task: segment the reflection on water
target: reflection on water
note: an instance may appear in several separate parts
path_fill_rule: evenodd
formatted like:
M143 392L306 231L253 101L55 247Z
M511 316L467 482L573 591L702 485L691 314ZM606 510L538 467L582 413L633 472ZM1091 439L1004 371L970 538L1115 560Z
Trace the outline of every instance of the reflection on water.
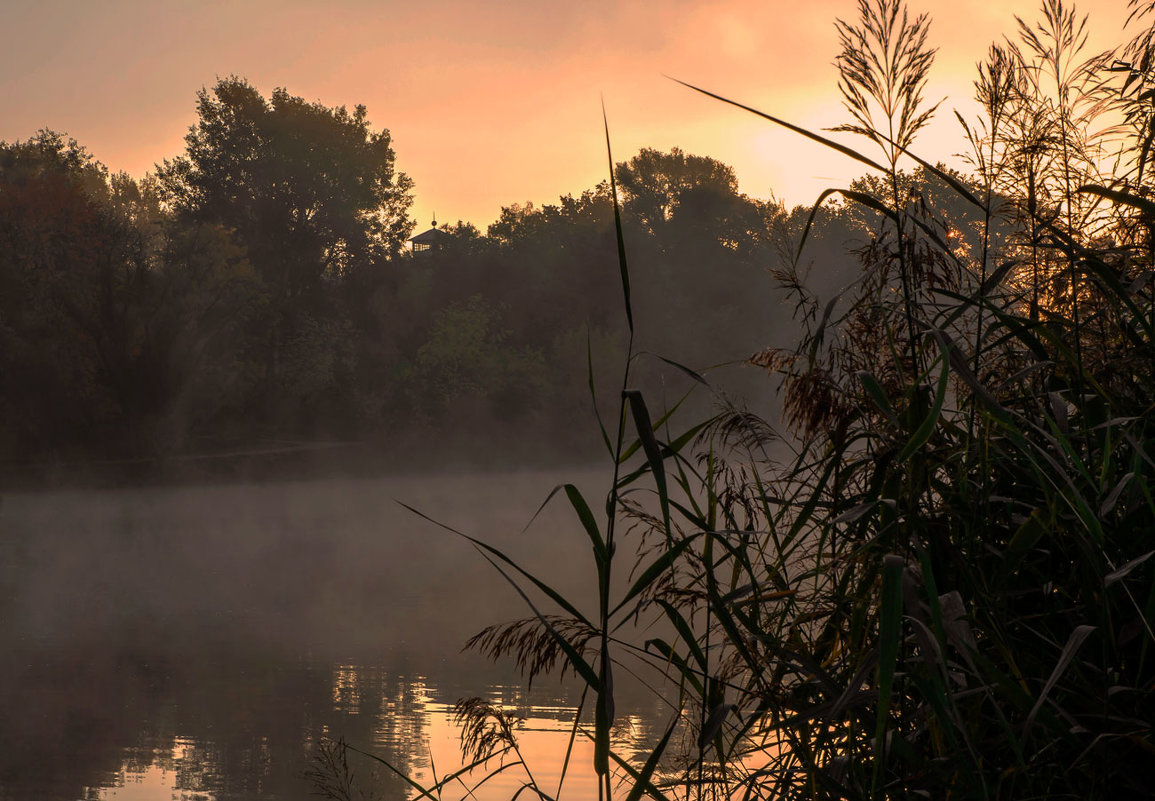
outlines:
M6 496L0 509L0 800L130 799L140 801L309 798L309 758L322 738L341 738L378 755L423 784L453 771L461 762L450 707L459 697L485 695L525 717L520 742L540 784L555 787L578 696L557 682L523 690L514 675L458 650L466 638L486 624L525 615L518 597L460 540L414 518L391 501L402 499L515 554L572 596L589 601L589 552L565 510L549 511L526 533L521 529L553 485L575 476L527 474L103 492L57 492ZM402 779L364 759L353 766L367 798L404 799L408 790ZM596 796L588 745L579 741L565 795L578 800ZM523 777L510 770L477 797L507 799ZM622 707L624 720L633 714L643 738L646 709ZM556 565L580 565L559 575Z

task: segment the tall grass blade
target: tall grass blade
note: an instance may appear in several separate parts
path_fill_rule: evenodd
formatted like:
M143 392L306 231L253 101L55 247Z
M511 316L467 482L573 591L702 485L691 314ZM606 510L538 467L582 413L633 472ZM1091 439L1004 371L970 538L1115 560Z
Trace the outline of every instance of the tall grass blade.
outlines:
M692 90L751 113L826 146L857 161L883 173L887 172L887 168L854 149L811 131L745 105L670 76L665 76Z
M622 394L628 400L638 434L658 491L666 537L672 536L670 524L669 497L662 454L653 430L648 410L641 393L636 390L627 390Z
M634 780L634 784L626 798L626 801L638 801L644 794L648 794L657 801L667 801L666 797L652 782L653 775L679 722L676 716L662 737L654 747L640 771L636 771L624 761L618 760L619 764L626 768Z
M1023 731L1022 738L1026 740L1038 713L1046 700L1048 695L1055 685L1059 681L1067 667L1084 642L1097 627L1084 624L1076 627L1070 636L1060 655L1059 659L1041 691L1027 718Z
M632 336L634 329L630 284L620 206L616 185L615 170L608 127L608 120L603 101L603 120L605 131L607 154L609 163L610 185L614 217L620 275L628 327Z
M425 520L468 541L489 560L489 554L508 565L532 583L547 596L573 617L591 628L595 628L579 610L555 590L521 567L515 562L499 550L478 539L457 530L423 513L411 506L401 501L396 501L399 505Z
M900 556L891 554L884 558L881 596L879 610L879 625L878 702L874 741L875 758L872 777L872 793L877 794L887 758L886 744L895 673L898 659L902 617L904 562Z
M900 463L905 461L927 442L938 424L946 397L950 372L949 355L945 350L940 357L942 364L933 403L925 418L900 452L897 459Z

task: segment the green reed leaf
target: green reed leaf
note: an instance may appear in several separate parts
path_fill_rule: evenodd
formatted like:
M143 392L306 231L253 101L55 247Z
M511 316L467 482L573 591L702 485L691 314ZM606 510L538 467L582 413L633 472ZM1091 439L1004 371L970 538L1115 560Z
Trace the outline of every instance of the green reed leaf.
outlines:
M879 648L878 683L879 693L875 737L875 758L872 782L872 792L877 793L885 759L885 745L892 698L894 678L898 659L902 617L902 587L905 564L900 556L891 554L883 558L882 590L879 608Z
M570 503L577 514L583 528L591 542L601 572L608 561L609 555L605 541L602 536L596 519L578 488L572 484L564 484L563 488Z
M576 619L591 628L595 628L579 610L555 590L524 569L501 551L476 538L455 529L421 512L415 508L401 501L395 501L401 506L421 518L469 542L488 559L487 554L491 554L498 559L511 567L531 582L548 597Z
M1025 741L1035 720L1049 693L1060 679L1073 658L1089 635L1095 631L1096 627L1084 624L1076 627L1072 632L1060 655L1059 659L1042 689L1025 722L1022 736Z
M666 76L672 80L692 90L713 98L722 102L744 110L821 144L881 172L887 172L887 168L856 150L833 140L753 108L672 77Z
M615 757L615 761L626 770L634 780L634 784L627 796L626 801L638 801L644 793L659 801L667 801L666 797L652 781L653 775L679 722L679 718L675 716L665 733L650 753L641 770L637 771L626 762Z
M639 390L623 390L623 396L629 403L635 422L635 426L653 476L657 490L667 537L672 536L670 524L669 498L663 459L661 450L656 439L645 402Z
M610 735L615 716L614 691L612 669L612 660L609 656L606 639L603 635L600 674L595 710L595 743L594 766L596 774L604 777L609 771Z
M920 448L927 442L938 424L946 397L950 372L949 356L945 350L939 358L942 364L933 403L925 418L907 442L896 458L899 463L904 463Z
M672 548L667 548L643 571L621 600L609 613L610 617L614 616L631 601L647 589L659 576L668 571L691 543L696 535L682 539L674 544Z
M634 328L631 299L630 278L627 261L620 207L616 185L615 170L612 154L608 124L608 120L603 102L603 120L605 129L606 149L609 163L610 185L614 217L620 275L628 327L632 335Z
M675 629L702 671L707 670L707 660L698 642L698 638L680 611L665 600L658 599L658 603L665 612L667 617L673 624Z

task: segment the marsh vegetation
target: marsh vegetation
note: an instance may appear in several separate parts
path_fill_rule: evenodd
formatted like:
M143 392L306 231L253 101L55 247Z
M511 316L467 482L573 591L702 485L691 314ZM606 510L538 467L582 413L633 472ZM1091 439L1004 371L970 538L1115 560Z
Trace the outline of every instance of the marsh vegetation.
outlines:
M718 414L686 424L677 414L654 415L632 380L640 356L628 345L618 410L602 426L613 477L602 520L572 485L555 493L580 519L598 572L598 603L580 606L499 551L478 545L503 579L524 589L529 617L485 630L472 644L495 658L515 659L531 681L550 669L572 672L585 685L589 724L575 724L573 738L592 741L600 798L1142 798L1155 781L1149 758L1155 714L1152 458L1151 409L1155 323L1151 236L1152 34L1146 29L1111 53L1084 52L1086 18L1055 0L980 63L974 87L983 117L959 120L971 146L972 172L954 174L918 156L918 133L937 108L922 98L933 57L927 16L911 16L898 0L860 0L857 18L836 23L842 48L836 59L852 144L795 128L858 161L872 173L854 186L829 191L870 221L855 275L841 291L819 297L800 271L822 210L810 213L776 275L791 294L801 334L795 347L765 349L750 360L780 378L784 428L720 397ZM612 747L616 675L646 675L670 707L664 733L643 759L625 760ZM548 799L566 792L536 783L498 709L464 708L473 756L507 759L524 774L523 793ZM631 335L634 303L652 287L631 280L627 229L615 199L621 288ZM1148 24L1155 6L1134 3L1137 24ZM688 371L693 391L709 391L709 377ZM610 590L621 571L629 571L628 589ZM771 124L791 125L753 108Z

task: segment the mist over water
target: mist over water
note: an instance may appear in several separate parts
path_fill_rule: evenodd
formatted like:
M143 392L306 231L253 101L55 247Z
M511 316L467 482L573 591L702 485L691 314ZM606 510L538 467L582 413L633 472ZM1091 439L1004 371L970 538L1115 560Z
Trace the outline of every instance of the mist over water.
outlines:
M540 681L528 695L512 669L460 650L466 639L486 625L529 615L523 601L466 541L415 516L395 498L505 551L571 598L591 603L596 587L586 541L559 500L550 504L527 531L522 530L554 485L573 480L593 501L604 487L605 475L571 470L563 474L538 471L218 486L9 494L0 506L0 623L0 799L308 797L309 753L322 736L341 737L430 779L430 753L440 774L457 752L447 707L460 697L482 695L501 700L531 718L530 728L568 730L577 698L558 680ZM380 798L403 798L405 788L396 777L378 776ZM533 734L544 757L547 733Z

